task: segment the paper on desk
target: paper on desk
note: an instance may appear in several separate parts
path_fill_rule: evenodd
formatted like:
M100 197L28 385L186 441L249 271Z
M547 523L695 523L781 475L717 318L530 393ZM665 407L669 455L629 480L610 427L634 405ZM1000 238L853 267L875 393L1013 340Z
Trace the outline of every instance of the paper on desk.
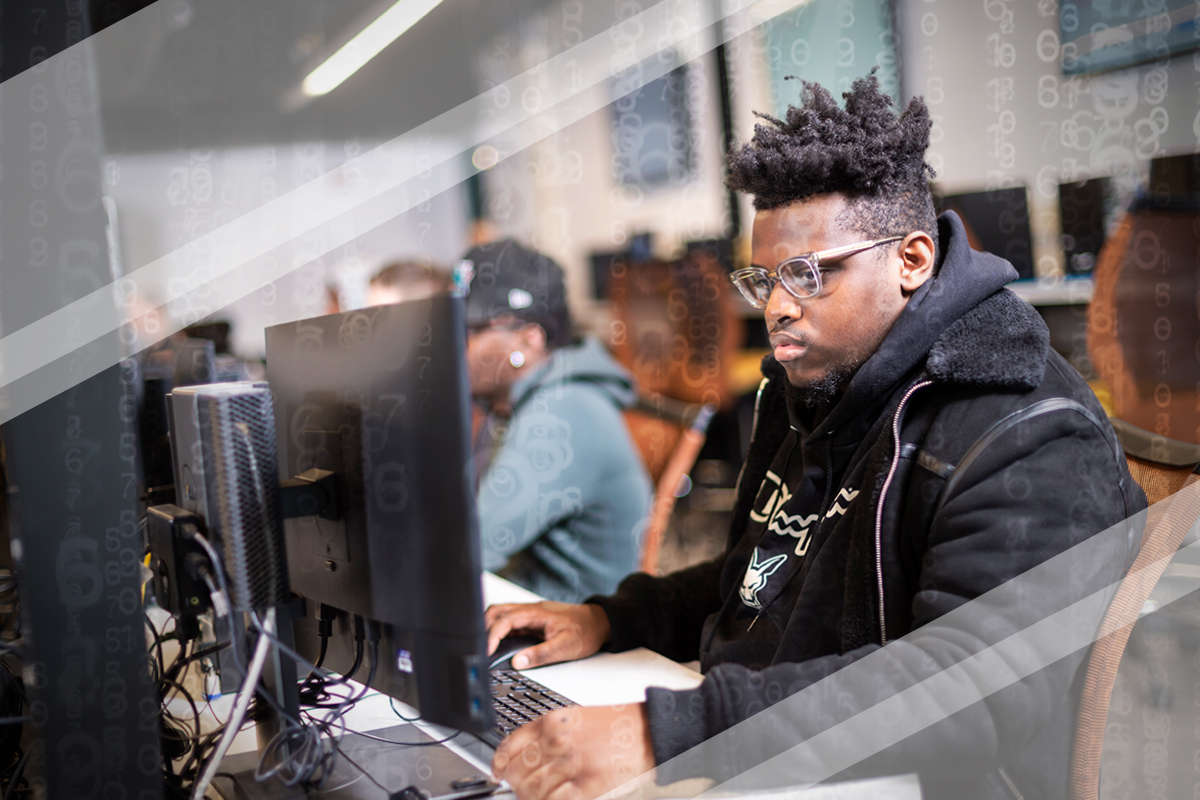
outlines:
M491 605L506 603L531 603L540 601L544 598L532 592L490 572L484 571L482 575L482 588L485 607Z
M554 691L582 705L593 706L644 702L647 687L653 686L675 689L690 689L699 685L703 679L701 674L644 648L625 652L598 654L587 659L527 670L523 673Z

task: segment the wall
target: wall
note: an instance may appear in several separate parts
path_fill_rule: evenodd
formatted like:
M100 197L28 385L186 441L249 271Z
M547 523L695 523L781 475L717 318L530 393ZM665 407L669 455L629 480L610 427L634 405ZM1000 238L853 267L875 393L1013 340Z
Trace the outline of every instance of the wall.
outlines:
M256 207L335 168L379 143L354 141L314 142L292 145L114 155L106 167L106 192L114 198L118 216L125 275ZM384 263L395 258L424 256L447 268L467 249L468 227L465 191L460 184L374 229L361 231L350 243L316 259L305 250L320 243L301 240L293 251L293 271L219 311L213 318L231 321L234 351L242 357L260 357L265 353L264 327L325 312L327 283L339 286L346 308L363 304L366 279ZM203 293L191 293L184 302L169 303L167 311L172 318L191 323L205 300ZM387 160L398 168L415 157L405 149L388 144L394 151ZM144 291L145 301L157 305L169 287L150 284ZM335 202L336 188L321 197ZM432 143L428 152L438 153L438 144Z
M906 96L924 95L935 121L929 160L947 193L1025 184L1029 187L1036 270L1045 276L1059 273L1062 257L1058 241L1057 183L1103 176L1120 176L1129 189L1145 176L1151 157L1196 151L1200 58L1189 53L1162 64L1151 64L1097 76L1063 77L1059 65L1058 3L1051 0L897 0L897 15L902 58L902 82Z
M717 72L711 40L679 48L674 54L679 63L687 63L686 91L691 123L693 170L687 178L659 188L644 189L619 183L613 161L614 85L608 81L585 90L577 99L583 104L603 107L561 130L550 116L545 123L557 130L532 147L510 156L485 174L490 216L501 233L518 237L556 258L567 272L569 297L582 318L600 328L603 316L593 304L589 253L625 249L630 236L649 231L655 235L656 249L665 255L687 240L724 236L729 218L723 179L723 152ZM479 70L494 83L579 41L570 10L581 5L577 0L565 0L512 32L513 52L509 59L485 58ZM616 20L583 20L584 27L606 27Z

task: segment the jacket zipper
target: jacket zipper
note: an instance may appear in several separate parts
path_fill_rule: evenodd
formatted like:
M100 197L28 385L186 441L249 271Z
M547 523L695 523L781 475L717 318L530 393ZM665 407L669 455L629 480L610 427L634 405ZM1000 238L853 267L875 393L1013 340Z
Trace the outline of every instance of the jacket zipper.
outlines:
M898 466L900 449L900 437L899 432L900 420L905 404L916 391L933 383L930 379L914 384L905 394L899 404L893 419L893 437L894 447L892 463L882 488L877 506L875 530L875 549L881 644L888 643L886 628L884 602L884 585L882 565L882 515L887 493Z
M760 407L763 395L769 383L769 378L764 377L759 386L756 396L751 428L751 447L753 447L754 439L757 433ZM740 491L742 481L747 463L743 462L736 484L736 488ZM760 610L752 620L747 629L748 634L763 612Z

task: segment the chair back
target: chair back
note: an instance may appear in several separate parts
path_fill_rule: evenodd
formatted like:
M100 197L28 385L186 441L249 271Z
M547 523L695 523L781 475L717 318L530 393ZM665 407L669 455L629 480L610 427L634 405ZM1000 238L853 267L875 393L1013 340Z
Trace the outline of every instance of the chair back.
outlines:
M1089 657L1082 690L1072 754L1070 779L1072 800L1098 800L1100 769L1109 707L1118 670L1134 624L1174 554L1200 516L1200 489L1183 490L1200 480L1200 446L1155 435L1121 420L1110 420L1125 450L1130 470L1151 503L1138 556L1120 585L1101 624L1100 633Z
M687 404L659 395L651 395L642 393L635 410L641 414L683 429L658 479L643 539L639 570L652 575L658 574L663 539L684 477L691 471L705 442L707 428L717 409L713 404Z
M1200 390L1197 385L1197 345L1200 340L1200 271L1196 264L1196 254L1200 248L1200 203L1193 197L1182 203L1142 203L1129 211L1101 252L1094 271L1094 293L1088 308L1088 351L1096 371L1111 393L1113 416L1149 431L1184 442L1200 443Z

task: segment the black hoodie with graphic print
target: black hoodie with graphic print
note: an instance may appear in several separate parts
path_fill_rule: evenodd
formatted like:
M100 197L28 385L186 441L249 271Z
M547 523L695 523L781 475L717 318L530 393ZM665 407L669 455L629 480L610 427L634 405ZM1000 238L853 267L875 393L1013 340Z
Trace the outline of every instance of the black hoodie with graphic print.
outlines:
M750 450L740 478L727 552L715 560L660 578L634 574L610 597L589 598L609 616L613 651L645 646L679 661L699 659L706 679L699 688L684 692L650 689L646 702L660 782L697 774L725 781L1034 624L1044 616L1119 579L1130 562L1139 531L1126 524L1112 536L1091 538L1146 507L1144 495L1129 475L1120 446L1087 384L1049 345L1048 331L1036 311L1002 287L1017 276L1007 261L969 250L961 222L952 212L939 218L941 264L935 277L916 292L879 349L863 364L832 409L809 429L790 406L783 368L768 356ZM927 797L1065 797L1072 686L1085 651L1080 650L1029 676L1010 679L916 735L893 735L880 753L851 738L843 749L850 757L837 778L917 771ZM1068 578L1047 585L1014 582L1021 594L984 618L951 612L1074 547ZM869 656L870 691L822 694L822 680ZM747 719L731 739L718 736ZM695 747L711 738L722 747Z

